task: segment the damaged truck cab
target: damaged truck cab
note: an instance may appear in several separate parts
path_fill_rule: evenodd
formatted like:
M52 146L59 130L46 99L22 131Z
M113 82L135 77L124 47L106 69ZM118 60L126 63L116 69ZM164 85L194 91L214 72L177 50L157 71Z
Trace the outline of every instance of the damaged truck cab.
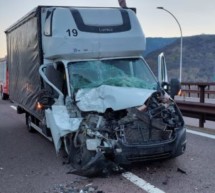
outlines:
M142 57L145 47L145 36L134 12L130 9L114 8L91 8L39 6L7 30L8 58L10 77L10 93L11 99L18 103L18 113L25 113L29 130L35 129L54 142L57 153L63 147L67 153L70 161L78 174L89 176L105 171L114 165L123 165L143 161L175 157L184 153L186 146L186 131L181 113L174 101L164 90Z

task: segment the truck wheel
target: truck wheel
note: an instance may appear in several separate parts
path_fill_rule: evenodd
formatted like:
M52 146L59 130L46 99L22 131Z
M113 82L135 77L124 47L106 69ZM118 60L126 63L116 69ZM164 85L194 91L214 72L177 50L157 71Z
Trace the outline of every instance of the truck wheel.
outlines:
M3 91L2 86L0 90L0 95L2 100L6 100L8 98L7 95L8 94L3 93Z
M4 100L8 100L9 98L9 96L7 94L3 93L3 95L2 99Z
M100 175L106 176L110 168L113 172L112 162L109 162L101 152L91 151L87 149L86 142L87 138L86 134L82 133L78 133L75 137L67 137L64 141L64 145L65 143L67 147L66 151L68 150L69 159L70 163L74 169L70 173L74 174L87 177L94 177Z
M33 116L32 116L28 114L26 114L26 120L27 130L31 133L35 132L34 128L31 126L31 123L33 123Z
M73 143L71 146L70 151L70 159L72 164L76 169L80 169L89 162L92 157L90 152L88 151L90 150L87 150L84 138L81 134L78 137L77 141L78 145L78 147L75 147Z
M95 156L95 152L91 151L88 150L86 146L86 137L82 134L78 134L76 141L76 147L74 144L74 140L70 139L69 145L67 142L67 146L69 151L69 159L71 163L71 164L75 169L80 170L86 165L90 162L91 159Z

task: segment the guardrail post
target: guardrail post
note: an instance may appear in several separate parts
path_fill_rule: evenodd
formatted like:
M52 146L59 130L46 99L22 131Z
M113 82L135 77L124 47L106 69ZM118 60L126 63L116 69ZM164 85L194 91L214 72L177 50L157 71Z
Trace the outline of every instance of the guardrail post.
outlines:
M208 92L208 98L207 96L208 100L210 98L210 94ZM210 91L210 85L208 85L208 91Z
M190 90L190 84L188 84L188 89ZM189 96L190 98L191 94L190 91L188 97Z
M202 84L200 85L198 85L198 86L200 90L200 103L204 103L205 101L205 87L208 85ZM205 115L204 114L200 114L199 123L199 127L204 127L205 119Z
M205 101L205 89L206 85L198 85L198 86L200 89L200 103L204 103Z

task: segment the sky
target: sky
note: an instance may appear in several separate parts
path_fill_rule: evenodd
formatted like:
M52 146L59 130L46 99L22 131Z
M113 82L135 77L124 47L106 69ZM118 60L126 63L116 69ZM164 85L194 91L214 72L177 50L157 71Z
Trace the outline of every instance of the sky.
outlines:
M171 15L163 10L156 9L156 7L163 7L172 13L176 17L180 24L183 32L183 36L189 36L203 34L215 34L215 0L127 0L127 7L137 7L137 15L138 17L146 37L180 37L180 33L179 26ZM110 7L118 7L118 0L49 0L16 0L18 1L10 0L0 0L0 58L6 56L6 37L4 31L10 26L23 16L34 8L39 5L52 5L75 6L87 6Z

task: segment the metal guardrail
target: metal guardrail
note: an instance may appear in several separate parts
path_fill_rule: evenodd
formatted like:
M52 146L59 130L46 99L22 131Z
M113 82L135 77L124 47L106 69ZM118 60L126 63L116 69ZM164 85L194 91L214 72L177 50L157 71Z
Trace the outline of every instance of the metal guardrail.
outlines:
M210 96L215 96L215 82L183 82L181 83L182 87L181 92L182 90L182 96L186 96L186 95L190 98L191 94L195 94L198 99L199 97L199 102L194 102L183 100L176 100L176 102L182 113L185 116L199 119L199 127L204 127L204 124L206 120L215 121L215 104L207 103L205 103L205 97L210 98Z
M207 98L210 98L211 95L215 96L215 82L183 82L181 83L182 89L182 93L185 95L191 96L191 94L197 94L197 98L198 97L200 98L200 102L203 103L205 102L205 96L207 93Z
M215 121L215 104L203 103L198 102L182 101L176 101L177 104L181 111L184 117L185 116L194 118L198 118L199 120L199 127L204 127L205 120Z

